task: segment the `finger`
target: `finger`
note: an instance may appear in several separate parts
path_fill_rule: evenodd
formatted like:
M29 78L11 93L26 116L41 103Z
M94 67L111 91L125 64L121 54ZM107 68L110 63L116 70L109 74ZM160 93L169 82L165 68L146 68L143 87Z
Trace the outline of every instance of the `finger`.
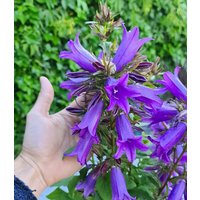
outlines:
M40 92L36 101L36 102L31 111L36 111L44 115L48 114L49 110L53 100L54 96L54 91L52 86L48 79L45 77L40 77L40 83L41 87Z

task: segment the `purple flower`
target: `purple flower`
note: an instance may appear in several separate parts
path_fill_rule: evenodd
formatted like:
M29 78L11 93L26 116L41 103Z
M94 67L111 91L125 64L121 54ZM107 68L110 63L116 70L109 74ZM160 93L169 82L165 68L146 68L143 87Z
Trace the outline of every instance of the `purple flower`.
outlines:
M111 179L112 195L112 200L136 200L136 198L130 196L130 195L127 190L125 180L121 171L120 168L116 167L112 167L111 172Z
M184 195L184 192L186 184L184 180L181 180L173 187L172 192L171 190L169 197L168 195L168 200L181 200L183 195Z
M92 136L97 138L96 131L99 121L100 120L103 109L103 101L101 99L97 99L97 102L94 103L92 99L93 104L86 113L81 121L77 126L76 124L76 130L80 130L80 134L81 136L85 134L84 133L88 132ZM96 97L95 95L93 99L96 99Z
M88 175L87 176L85 181L81 182L76 186L76 190L83 191L84 191L83 194L83 195L86 199L90 194L94 193L94 189L98 176L99 178L100 172L100 171L98 167L96 168Z
M93 63L98 62L99 62L98 59L85 49L83 47L80 43L79 40L79 34L77 34L76 37L75 41L70 40L67 44L69 49L69 51L61 51L59 56L60 58L64 58L72 60L79 65L82 69L87 71L92 72L92 73L97 71L95 67L94 68Z
M164 162L168 162L170 161L168 155L168 154L173 147L180 142L180 141L183 137L186 131L187 127L185 123L183 122L179 122L176 127L173 127L167 130L161 137L157 139L153 139L150 137L148 137L150 141L156 145L156 149L155 150L151 156L152 157L157 157L160 159L166 161Z
M187 152L184 152L184 154L183 152L184 150L183 151L183 146L181 145L177 145L176 150L176 154L175 158L172 159L176 162L178 158L181 154L182 154L182 152L183 154L180 160L179 162L182 166L183 165L187 162Z
M86 133L81 137L80 138L75 148L72 152L68 154L64 154L64 156L77 156L77 158L78 162L82 165L86 164L88 156L91 150L92 146L92 145L97 143L96 138L92 137L90 133Z
M91 87L88 83L87 85L86 82L80 79L78 80L80 81L74 81L70 80L64 81L60 84L60 87L67 90L71 90L70 91L68 94L68 98L69 100L73 97L71 96L78 96L82 93L87 91L91 89Z
M145 43L153 39L151 38L147 38L139 39L139 29L138 27L134 27L131 31L128 32L124 24L122 24L123 30L123 35L122 40L117 51L112 61L116 66L117 71L118 71L122 70L123 66L131 62L137 52L144 44Z
M155 108L151 114L151 117L149 118L143 118L144 121L147 121L151 123L152 124L158 123L163 121L167 121L172 119L178 114L178 110L175 108L171 106L166 102L164 102L160 108L156 109Z
M157 82L158 82L165 86L165 89L168 90L176 97L180 100L187 101L187 90L185 86L183 85L178 76L178 74L181 68L177 66L174 71L174 74L173 74L170 72L165 72L163 76L164 79L162 80L157 80Z
M167 129L171 127L166 123L164 122L158 122L160 123L153 124L150 126L152 131L153 131L154 135L160 135L160 133L166 131L166 127Z
M124 112L128 114L130 110L130 107L128 102L128 98L133 96L137 95L137 92L129 86L127 85L129 76L128 74L124 74L122 77L117 80L110 77L107 82L107 84L105 87L105 89L110 101L110 103L107 109L108 111L113 110L116 105L120 107Z
M131 89L138 93L138 95L135 95L130 98L134 101L135 100L143 103L148 106L152 108L156 108L161 106L163 102L162 101L157 95L157 92L155 90L142 85L136 84L138 85L132 85L129 87L133 88Z
M139 27L135 27L130 31L128 33L124 24L122 24L123 30L123 35L121 43L112 61L116 66L117 71L120 71L124 65L128 64L134 57L137 52L142 46L145 43L153 39L151 38L147 38L139 39ZM69 49L69 51L61 51L59 56L60 58L64 58L72 60L79 65L82 69L90 72L93 73L99 70L104 70L104 66L102 65L100 60L101 60L103 56L103 52L101 52L97 60L97 58L85 49L83 47L80 43L79 40L79 34L77 34L75 40L75 41L70 40L67 44Z
M138 149L142 151L146 151L148 148L147 146L142 143L142 136L137 137L135 136L134 135L132 129L131 124L127 118L124 114L122 114L116 118L116 128L118 136L117 143L118 149L115 155L114 156L115 159L119 159L122 155L124 153L126 153L127 159L128 157L129 162L133 162L135 160L136 156L136 149Z

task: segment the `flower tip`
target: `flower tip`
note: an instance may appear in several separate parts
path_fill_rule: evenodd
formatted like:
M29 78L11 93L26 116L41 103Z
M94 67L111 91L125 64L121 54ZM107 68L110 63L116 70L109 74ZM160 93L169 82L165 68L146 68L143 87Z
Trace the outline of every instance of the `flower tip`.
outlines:
M121 26L122 25L123 32L124 36L127 32L127 30L124 22L122 22Z
M79 40L79 38L80 32L79 30L76 34L75 40L76 39L78 42Z
M59 58L65 58L65 57L67 53L67 51L61 51L59 55Z
M180 66L176 66L176 69L175 67L174 72L175 76L178 76L179 72L180 72L181 68Z
M61 83L60 83L59 87L65 89L64 85L66 84L63 82Z

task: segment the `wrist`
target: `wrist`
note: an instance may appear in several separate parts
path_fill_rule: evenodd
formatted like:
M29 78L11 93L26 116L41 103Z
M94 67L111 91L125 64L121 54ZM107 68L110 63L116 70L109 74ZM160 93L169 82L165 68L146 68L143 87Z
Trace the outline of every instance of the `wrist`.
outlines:
M34 191L33 193L37 198L41 194L44 189L48 186L44 178L40 169L37 165L36 163L35 163L30 159L26 156L22 155L24 154L22 152L15 160L15 176L17 177L25 183L30 189Z

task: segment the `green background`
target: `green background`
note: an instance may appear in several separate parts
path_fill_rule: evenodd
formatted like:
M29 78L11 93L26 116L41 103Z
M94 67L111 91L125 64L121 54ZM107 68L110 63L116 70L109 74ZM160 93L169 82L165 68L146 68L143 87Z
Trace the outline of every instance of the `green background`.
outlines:
M66 97L66 92L59 88L59 84L65 79L65 73L68 69L74 71L79 68L73 62L66 60L62 60L58 58L59 52L64 49L67 41L74 38L77 31L81 32L80 38L81 42L86 49L91 50L96 54L98 49L99 39L91 34L90 28L84 22L93 20L95 12L98 9L99 1L95 0L29 0L15 0L15 157L20 151L23 137L26 115L35 101L39 91L39 78L42 74L50 80L54 87L55 93L55 98L50 112L57 112L68 104ZM111 9L123 19L128 29L137 25L140 29L140 37L153 37L155 40L146 45L143 49L144 54L146 54L150 60L154 61L158 55L161 59L161 65L172 71L176 65L184 66L186 62L186 0L174 0L170 1L156 0L108 0L107 2ZM121 36L120 29L117 33L117 38Z

